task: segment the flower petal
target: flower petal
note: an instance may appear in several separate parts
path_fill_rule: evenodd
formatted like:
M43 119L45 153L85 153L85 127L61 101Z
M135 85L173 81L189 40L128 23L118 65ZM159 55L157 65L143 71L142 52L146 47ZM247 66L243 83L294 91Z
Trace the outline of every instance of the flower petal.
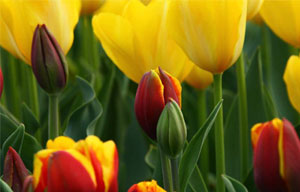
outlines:
M197 89L202 90L209 86L213 81L213 77L212 73L209 72L202 69L195 65L193 65L193 67L191 71L187 77L186 80L187 83Z

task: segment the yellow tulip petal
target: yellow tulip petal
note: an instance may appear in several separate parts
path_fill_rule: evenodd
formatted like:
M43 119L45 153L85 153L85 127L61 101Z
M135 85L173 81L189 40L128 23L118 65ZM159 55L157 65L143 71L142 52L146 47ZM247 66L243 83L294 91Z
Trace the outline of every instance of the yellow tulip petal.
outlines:
M189 74L186 79L185 79L187 83L197 89L202 90L209 86L213 81L213 77L212 73L209 72L202 69L195 65L194 65L192 70Z
M104 2L104 0L81 0L81 14L83 15L87 15L92 14L100 8L100 7Z
M300 99L299 101L300 95L300 75L299 77L300 71L300 57L296 56L291 56L289 59L287 64L286 67L283 78L286 85L289 99L294 108L300 113Z
M193 62L203 69L204 69L213 73L221 73L232 65L238 58L241 52L244 40L246 19L246 0L220 0L208 1L202 0L198 1L190 0L178 0L176 1L170 1L168 20L168 24L171 35L174 39L186 53Z
M247 20L250 20L251 19L258 14L259 11L262 5L263 1L264 0L247 0Z
M10 33L3 33L6 35L11 34L21 54L24 59L26 63L30 64L31 50L31 46L34 29L36 28L37 24L46 24L48 28L54 36L59 43L65 53L67 53L71 46L73 41L73 30L75 26L78 21L80 9L80 0L45 0L41 1L31 0L24 1L24 0L3 0L0 2L6 5L8 14L2 14L0 23L10 23L6 31L10 30ZM1 45L6 48L10 49L15 46L11 45L7 45L5 41L0 41ZM14 54L18 51L14 50L10 52ZM9 39L8 35L3 37L4 38Z
M64 136L60 136L58 137L53 140L51 140L51 139L47 141L47 149L55 149L59 150L70 149L74 147L75 143L71 138Z
M135 36L134 38L133 30L129 21L117 15L109 13L101 13L93 17L92 21L94 32L101 42L104 49L107 54L111 59L119 68L123 73L135 82L139 82L144 70L140 64L141 62L136 59L136 55L135 51L134 42Z
M300 49L300 0L265 0L261 8L260 13L266 23L272 30L275 34L288 43Z
M104 12L113 13L119 15L121 15L123 11L124 8L128 2L128 0L105 0L105 2L101 8L100 7L100 12L106 13Z

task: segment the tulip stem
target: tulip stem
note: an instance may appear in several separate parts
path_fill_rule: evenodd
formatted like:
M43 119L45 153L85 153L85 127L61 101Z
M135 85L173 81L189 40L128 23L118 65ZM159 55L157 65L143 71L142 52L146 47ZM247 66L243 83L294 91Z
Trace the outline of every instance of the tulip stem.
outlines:
M249 143L248 134L248 120L247 101L247 97L246 82L245 75L244 62L243 53L242 53L236 65L237 82L238 86L238 91L239 111L239 116L240 136L240 150L241 170L241 176L242 180L247 176L248 170L248 141Z
M50 95L49 93L49 106L48 129L48 137L49 139L53 139L58 136L59 136L59 102L58 95L54 94L55 95Z
M179 177L179 170L178 168L180 156L178 157L170 160L171 162L172 175L173 183L174 191L179 192L180 188Z
M215 123L215 142L216 162L216 166L217 186L217 192L225 192L225 185L221 176L223 174L225 174L225 159L224 140L223 119L223 108L222 106L216 118ZM214 77L214 104L217 105L217 104L221 99L222 101L222 73L220 74L215 74Z
M159 148L161 160L161 164L163 177L164 187L164 189L168 191L169 192L173 192L173 188L172 175L171 167L169 158L165 155L160 147Z
M269 33L268 28L265 24L262 28L262 52L261 50L263 60L266 77L266 85L269 91L271 90L271 72L272 74L271 67L271 42Z

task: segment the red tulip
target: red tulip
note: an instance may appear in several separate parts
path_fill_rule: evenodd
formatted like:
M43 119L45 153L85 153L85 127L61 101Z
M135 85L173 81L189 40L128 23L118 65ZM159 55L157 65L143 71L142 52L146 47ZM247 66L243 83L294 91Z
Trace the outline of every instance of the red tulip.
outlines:
M285 119L281 120L276 118L269 122L256 124L251 131L252 142L254 153L254 172L255 182L259 190L263 192L280 192L284 191L295 192L300 192L300 142L294 128L290 122Z
M3 180L16 192L21 192L25 178L29 175L28 171L25 166L23 162L17 152L11 147L9 147L8 151L5 158L4 165L3 176Z
M166 104L171 98L178 103L179 106L181 106L181 87L180 82L169 74L165 72L160 68L156 70L152 70L144 74L139 84L136 95L135 102L135 111L138 122L150 138L156 140L156 128L160 115L164 108Z
M144 181L137 184L135 184L132 186L131 187L128 191L129 192L167 192L164 189L159 186L155 180L151 180L153 181Z

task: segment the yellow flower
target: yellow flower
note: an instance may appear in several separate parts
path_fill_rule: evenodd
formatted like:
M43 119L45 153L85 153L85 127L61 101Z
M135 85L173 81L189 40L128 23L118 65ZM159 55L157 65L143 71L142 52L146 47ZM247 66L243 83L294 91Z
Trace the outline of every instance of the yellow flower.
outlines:
M300 57L296 56L291 56L289 59L287 64L286 67L283 78L286 85L289 99L294 108L300 113L300 99L299 101L300 95L300 75L299 77L300 71Z
M41 1L33 0L1 0L0 7L0 45L5 49L15 56L30 64L32 39L34 30L38 24L46 24L48 28L61 46L65 54L67 53L71 46L73 41L73 29L78 21L80 10L80 0L45 0Z
M300 0L265 0L261 8L260 13L263 18L265 22L272 30L275 34L288 43L300 49Z
M83 15L87 15L92 14L99 9L102 4L103 4L104 0L81 0L81 14Z
M168 25L173 38L182 48L193 62L201 68L215 74L217 73L221 73L233 65L241 53L244 41L246 22L247 4L247 0L201 0L197 1L193 0L171 0L168 15Z
M188 76L186 77L185 81L190 85L197 89L202 90L209 86L213 81L213 77L212 73L209 72L202 69L195 65L194 66L192 70Z
M264 0L248 0L247 3L247 20L249 20L256 16L258 13L262 5L263 1Z
M139 182L138 184L134 184L133 187L132 185L128 191L129 192L167 192L164 189L159 186L155 180L151 180L153 181L147 181Z
M48 192L59 191L92 191L117 192L118 188L118 154L116 146L113 141L101 142L97 136L88 136L85 140L81 140L76 143L71 139L61 135L54 140L49 140L47 143L47 149L39 151L34 157L34 164L33 179L34 191L39 192L43 192L46 188Z
M92 21L94 32L101 42L103 47L107 54L112 60L129 78L138 83L143 75L145 73L160 66L164 70L181 81L182 81L192 68L192 64L184 53L176 43L168 37L167 31L165 27L166 21L166 14L165 10L167 5L166 1L156 0L151 1L147 6L139 0L129 0L125 8L120 11L120 7L114 5L114 13L109 13L109 9L94 16Z

